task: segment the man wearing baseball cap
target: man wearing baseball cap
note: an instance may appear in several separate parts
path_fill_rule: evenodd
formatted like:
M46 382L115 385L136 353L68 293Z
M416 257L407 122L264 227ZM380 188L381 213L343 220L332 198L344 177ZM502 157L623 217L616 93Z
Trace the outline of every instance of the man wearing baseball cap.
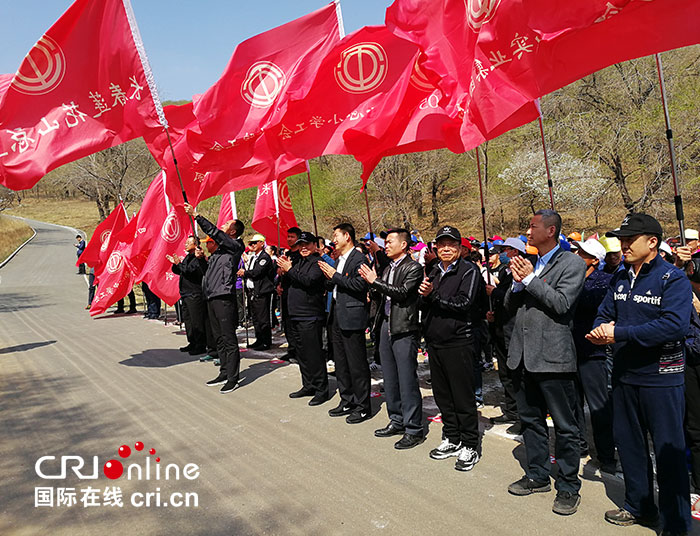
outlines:
M587 451L586 430L586 420L584 412L584 396L590 410L593 438L601 471L612 474L616 473L615 450L613 438L612 405L608 388L610 377L606 346L595 345L586 339L586 335L591 331L599 307L607 292L612 275L599 269L606 255L605 249L598 240L590 238L584 242L573 242L577 247L577 253L586 263L586 280L575 312L573 332L578 364L578 392L577 417L581 434L581 448L582 456Z
M276 269L270 256L264 249L265 236L256 233L248 243L250 250L245 261L245 267L238 270L237 275L245 280L246 291L250 297L250 308L254 326L256 342L248 346L252 349L262 351L270 349L272 340L270 311L271 297L274 290L274 280Z
M622 508L605 512L605 520L618 525L655 525L658 519L658 511L654 500L653 469L646 436L651 435L655 456L663 534L687 534L690 530L690 487L685 458L684 415L684 339L689 330L692 304L690 282L682 271L663 260L657 252L663 231L658 221L647 214L629 214L618 228L605 234L620 239L627 268L615 274L587 340L599 345L613 345L612 393L614 417L614 433L625 481L625 501Z
M430 452L430 457L439 460L456 457L455 470L470 471L480 459L478 417L474 388L474 361L478 346L477 338L479 321L483 318L479 301L484 289L484 282L476 265L461 258L461 235L455 227L447 225L439 229L435 240L439 263L423 281L420 286L423 332L428 348L433 391L435 401L442 415L443 428L442 443Z

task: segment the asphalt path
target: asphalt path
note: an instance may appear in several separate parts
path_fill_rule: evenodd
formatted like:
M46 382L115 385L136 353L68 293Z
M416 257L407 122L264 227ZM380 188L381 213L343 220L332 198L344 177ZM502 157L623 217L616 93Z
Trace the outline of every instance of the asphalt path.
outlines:
M139 315L90 318L86 310L87 288L85 277L76 274L74 233L68 228L33 222L38 235L0 271L0 535L184 534L229 535L260 534L517 534L618 535L653 534L650 529L614 527L603 520L603 512L622 502L623 485L619 477L601 477L591 460L582 461L582 502L577 514L565 518L550 511L555 492L515 498L507 493L507 485L522 476L523 445L505 433L505 426L492 427L485 418L500 412L489 403L482 411L483 458L470 473L454 471L454 459L434 462L427 453L440 442L440 424L430 423L427 441L413 450L395 451L392 439L375 439L372 431L387 423L382 397L373 398L377 415L359 426L326 415L338 402L338 395L321 407L308 407L306 399L292 400L286 395L300 386L298 366L270 361L284 349L263 353L247 351L242 354L243 387L225 396L204 383L216 375L215 367L177 350L186 342L178 326L145 320ZM61 456L80 456L86 463L81 475L91 477L94 457L98 457L98 478L80 478L70 470L64 478L40 478L36 461L45 456L56 456L38 465L43 476L60 476ZM118 460L132 472L112 481L102 473L107 460ZM426 418L436 414L428 386L424 386ZM488 387L495 382L493 372L487 377L487 403L496 396ZM121 444L130 447L131 455L122 459L117 452ZM191 505L177 507L175 503L187 497ZM151 492L150 506L138 505ZM121 507L115 499L117 486L121 494ZM53 494L53 506L48 505L49 488ZM188 463L191 478L183 476ZM155 466L162 468L157 480ZM170 479L163 477L168 465Z

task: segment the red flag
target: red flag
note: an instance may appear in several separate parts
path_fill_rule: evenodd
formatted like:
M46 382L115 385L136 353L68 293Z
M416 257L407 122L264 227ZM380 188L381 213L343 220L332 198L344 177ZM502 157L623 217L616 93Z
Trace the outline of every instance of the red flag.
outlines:
M288 248L287 230L298 225L293 211L286 179L281 179L262 185L258 189L254 214L251 226L257 231L265 236L267 244L279 246L278 239L278 216L279 218L279 236L282 247Z
M167 260L166 255L176 255L183 256L186 238L191 234L190 221L183 208L178 206L173 206L161 226L159 234L154 237L152 248L138 278L138 281L145 281L153 292L169 305L173 305L180 298L179 287L179 279L172 271L172 264Z
M253 155L253 146L276 115L282 114L290 97L302 98L306 93L319 65L329 51L340 39L338 9L338 0L336 0L323 8L293 21L248 39L237 46L221 78L206 92L194 99L194 113L198 120L200 132L194 131L188 136L193 144L215 151L225 148L237 147L237 153L243 161L230 164L232 168L239 167Z
M235 192L231 192L222 195L220 209L216 225L219 229L222 227L225 222L232 220L237 219L237 210L235 196Z
M30 188L49 171L61 165L140 136L152 128L158 128L157 111L135 40L138 34L128 1L118 0L77 0L29 51L0 102L0 183L14 190Z
M426 55L424 66L439 76L438 86L445 96L442 103L453 118L463 113L465 120L477 125L482 132L492 131L528 103L586 75L618 62L698 42L700 38L697 28L697 1L679 0L673 3L636 0L573 0L557 3L556 8L544 0L457 1L453 0L397 0L387 10L386 23L396 34L419 44Z
M137 218L133 218L112 240L116 242L106 262L99 266L100 273L97 277L97 289L89 311L90 315L93 316L104 313L110 306L126 296L132 288L135 280L134 275L127 261L131 243L137 228Z
M77 261L76 265L84 263L92 267L96 267L106 262L116 242L109 240L125 227L128 222L128 218L126 211L122 202L120 202L105 220L99 224L93 233L85 249Z
M412 74L412 70L419 51L414 44L396 37L383 26L361 28L341 41L325 58L305 98L288 102L286 112L279 122L264 132L273 154L287 154L307 160L325 154L349 154L343 135L348 129L363 130L378 121L385 127L390 123L406 94ZM419 102L421 98L415 98L415 105Z

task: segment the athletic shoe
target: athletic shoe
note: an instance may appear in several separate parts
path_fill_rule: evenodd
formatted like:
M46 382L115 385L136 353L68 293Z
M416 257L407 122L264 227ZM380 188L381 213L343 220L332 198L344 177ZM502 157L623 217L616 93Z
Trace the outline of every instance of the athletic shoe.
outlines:
M329 416L334 417L338 417L342 416L349 415L353 412L353 408L351 406L347 406L341 401L337 407L332 409L328 411Z
M605 512L604 519L610 523L621 526L630 526L636 524L649 527L653 527L658 523L659 519L658 514L651 516L636 516L623 508L619 508L616 510L612 510Z
M547 492L551 491L551 484L549 480L545 482L537 482L524 475L521 479L509 485L508 490L510 494L521 496L530 495L528 494Z
M351 424L358 424L367 420L371 418L371 413L367 411L355 411L346 417L346 423Z
M468 447L462 447L459 452L457 460L455 464L455 469L459 471L470 471L476 464L480 459L479 455L475 449Z
M200 362L204 362L213 360L216 359L212 356L207 354L199 359Z
M211 386L213 386L223 384L227 382L227 377L223 375L220 374L214 379L206 382L206 385Z
M224 384L220 390L220 394L225 394L229 393L233 391L238 387L240 386L240 382L234 382L229 380Z
M552 511L560 515L571 515L576 512L581 500L581 496L579 494L566 491L558 491L552 507Z
M179 348L180 353L181 352L189 352L192 348L193 347L189 344L187 345Z
M441 460L449 458L449 457L458 456L462 448L461 443L456 444L452 443L449 439L445 438L438 447L430 451L429 456L433 459L437 460Z

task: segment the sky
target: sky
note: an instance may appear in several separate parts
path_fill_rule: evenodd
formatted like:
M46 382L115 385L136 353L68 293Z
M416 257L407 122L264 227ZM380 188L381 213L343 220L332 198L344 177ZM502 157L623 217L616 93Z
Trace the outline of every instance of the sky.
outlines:
M145 46L162 100L189 100L193 94L202 93L216 81L223 71L236 45L248 38L320 8L327 4L327 0L131 0ZM29 50L71 4L71 0L0 0L0 73L14 73ZM341 0L345 30L349 33L363 26L383 24L385 11L393 0Z

